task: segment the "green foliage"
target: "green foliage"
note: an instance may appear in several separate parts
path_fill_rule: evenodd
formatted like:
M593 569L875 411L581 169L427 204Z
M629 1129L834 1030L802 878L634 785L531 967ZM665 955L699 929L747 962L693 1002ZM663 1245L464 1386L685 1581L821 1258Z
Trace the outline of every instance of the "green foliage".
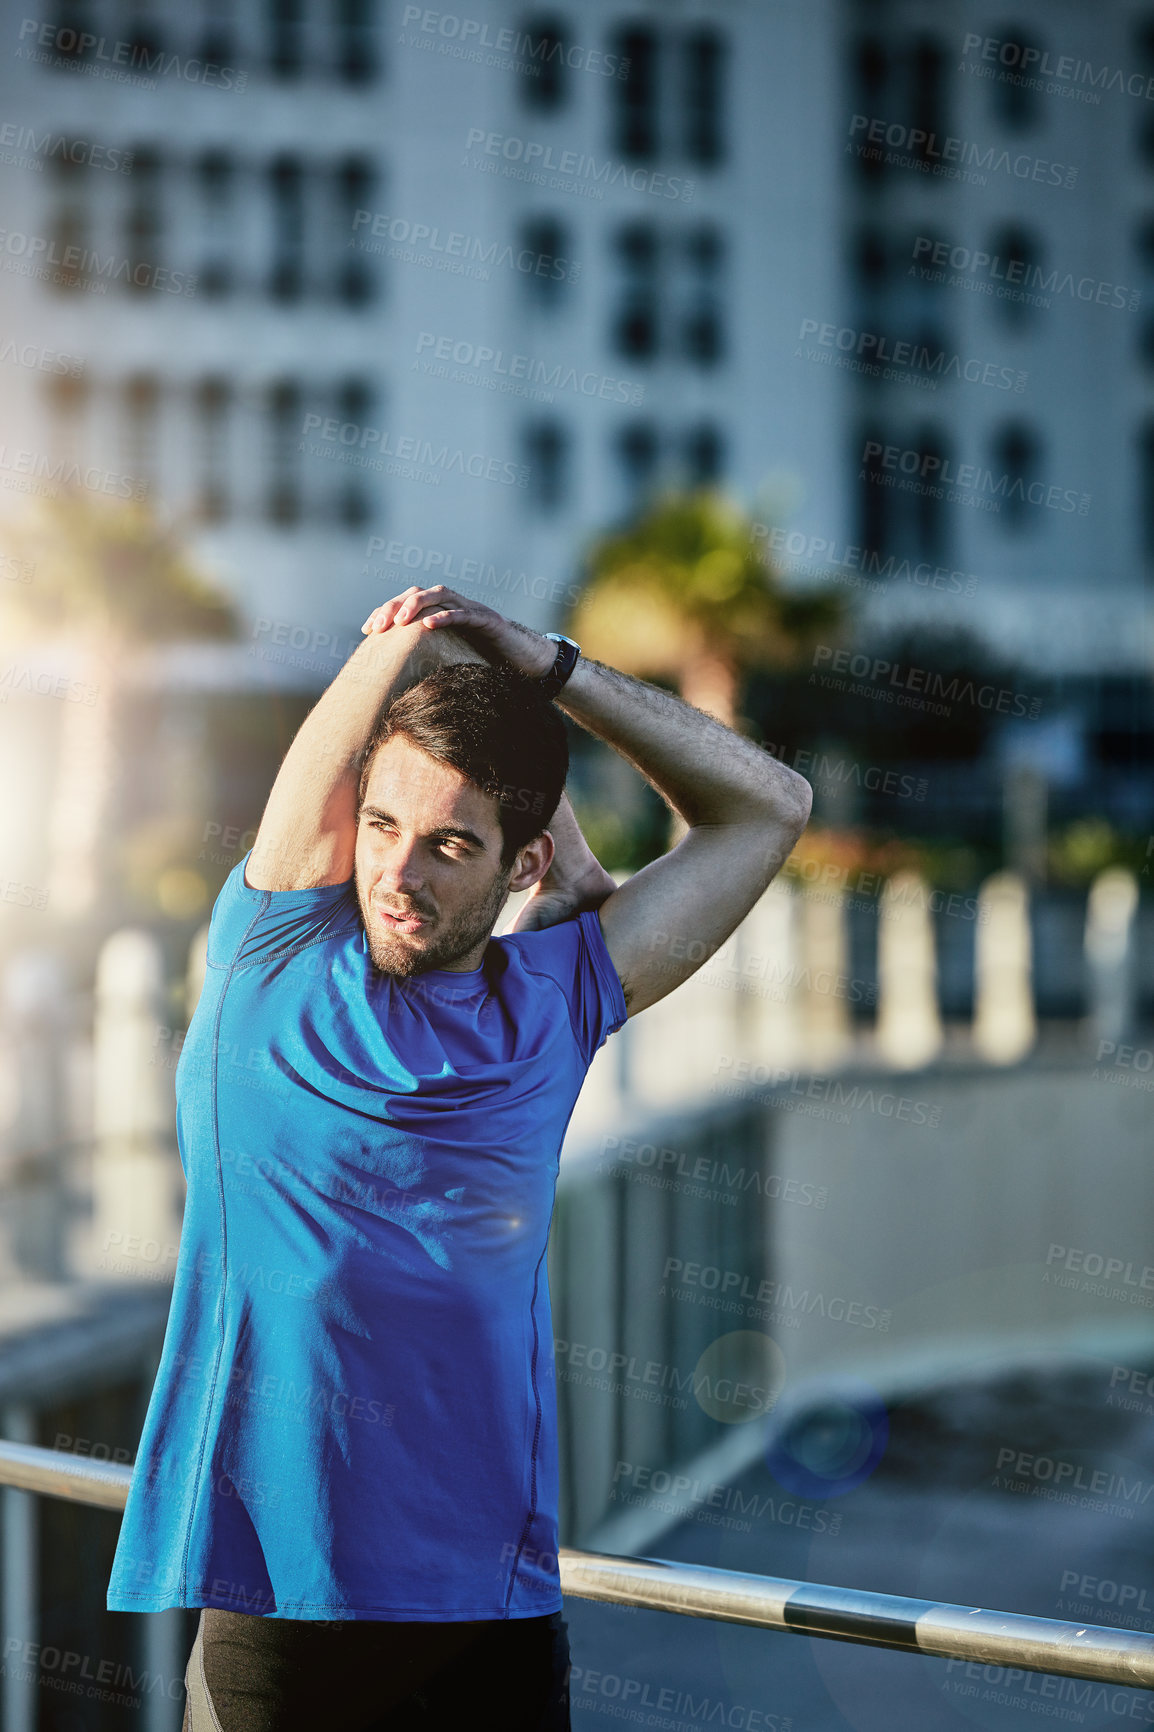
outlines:
M841 597L787 592L765 553L765 539L754 537L752 519L716 489L662 495L632 526L596 540L588 556L589 581L571 616L570 630L590 654L643 677L666 676L684 686L685 671L695 660L710 659L737 675L756 666L789 666L815 635L835 629L842 617Z
M1103 817L1086 817L1076 821L1049 839L1047 864L1049 873L1056 882L1079 886L1088 885L1099 872L1109 866L1123 866L1139 873L1146 862L1146 839L1130 837L1117 830Z
M38 518L5 538L19 542L21 555L33 568L32 582L25 586L6 585L2 607L17 627L30 631L102 637L142 644L184 638L234 638L239 621L232 603L195 569L174 528L160 525L146 503L115 501L71 491L46 503Z

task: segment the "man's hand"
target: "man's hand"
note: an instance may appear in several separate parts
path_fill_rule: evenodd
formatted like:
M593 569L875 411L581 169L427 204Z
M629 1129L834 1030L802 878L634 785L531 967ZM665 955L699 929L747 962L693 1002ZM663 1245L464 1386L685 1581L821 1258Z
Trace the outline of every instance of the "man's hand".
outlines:
M556 648L552 641L481 603L468 600L440 584L426 589L415 585L374 609L361 628L363 633L386 632L394 628L417 624L430 632L447 627L463 635L487 660L502 660L532 679L543 678L555 664Z
M545 876L530 890L508 932L521 932L546 928L573 918L581 912L599 909L617 887L614 878L600 865L581 832L567 797L563 794L557 812L547 828L554 843L553 859Z

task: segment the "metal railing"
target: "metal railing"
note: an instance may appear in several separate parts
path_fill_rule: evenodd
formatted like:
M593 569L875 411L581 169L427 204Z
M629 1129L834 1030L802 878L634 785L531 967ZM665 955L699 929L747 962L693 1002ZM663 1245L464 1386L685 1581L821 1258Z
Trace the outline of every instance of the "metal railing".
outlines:
M723 1570L656 1559L638 1559L561 1549L559 1563L562 1591L570 1596L917 1653L1139 1688L1154 1688L1154 1635ZM114 1510L124 1508L133 1473L130 1468L0 1439L0 1485Z

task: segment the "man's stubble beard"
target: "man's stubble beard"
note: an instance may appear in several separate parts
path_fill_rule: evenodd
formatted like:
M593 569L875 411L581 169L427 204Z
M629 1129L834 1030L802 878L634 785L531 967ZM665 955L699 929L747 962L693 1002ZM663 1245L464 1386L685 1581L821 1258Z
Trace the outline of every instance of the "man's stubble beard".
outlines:
M410 978L428 970L450 967L490 936L509 894L511 866L499 868L488 891L480 901L459 911L431 942L414 947L402 937L391 937L385 934L376 911L367 901L359 871L355 875L357 898L372 960L379 972L398 978ZM421 913L418 905L413 912Z

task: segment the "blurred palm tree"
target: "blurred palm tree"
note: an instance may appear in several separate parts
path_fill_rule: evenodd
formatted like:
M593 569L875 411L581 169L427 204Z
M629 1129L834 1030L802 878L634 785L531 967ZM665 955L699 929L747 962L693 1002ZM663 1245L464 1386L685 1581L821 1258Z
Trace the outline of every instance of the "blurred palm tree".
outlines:
M638 677L670 680L687 701L735 727L745 677L756 668L783 668L795 663L813 641L837 626L843 615L841 597L787 592L744 511L716 489L662 495L630 527L597 540L588 558L590 578L572 613L570 630L588 653Z
M6 585L0 608L6 642L62 653L68 659L74 697L62 705L56 785L49 827L50 873L47 904L59 914L78 917L92 910L101 889L101 842L115 783L117 730L123 695L141 661L156 644L192 638L225 639L236 637L239 623L234 605L195 568L175 528L161 524L147 503L114 501L71 490L45 503L37 518L5 533L9 546L15 542L32 578L28 584Z

